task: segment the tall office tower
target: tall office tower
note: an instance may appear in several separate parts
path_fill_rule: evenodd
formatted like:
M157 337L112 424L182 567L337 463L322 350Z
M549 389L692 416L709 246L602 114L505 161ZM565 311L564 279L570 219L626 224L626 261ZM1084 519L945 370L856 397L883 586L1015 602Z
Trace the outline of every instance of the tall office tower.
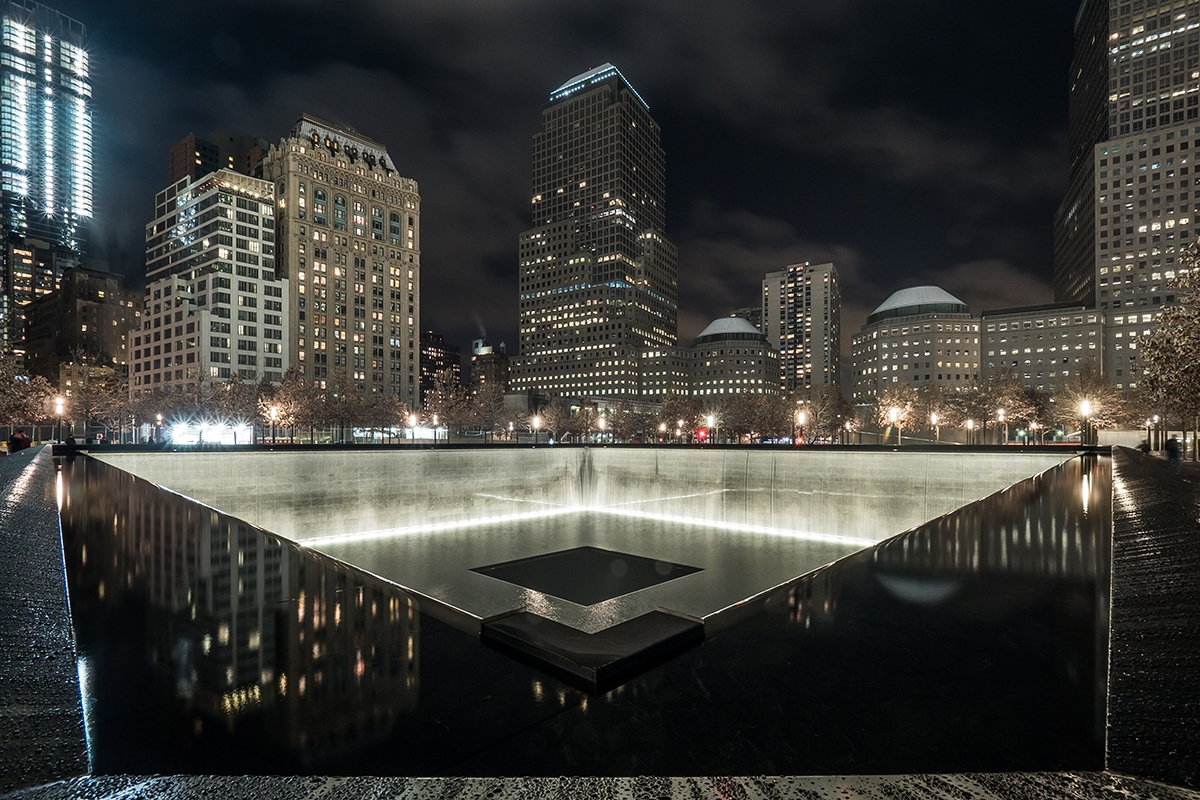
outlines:
M420 261L420 198L416 181L399 175L384 145L353 131L302 113L288 137L272 147L262 162L263 177L274 182L280 208L278 220L279 274L292 280L290 340L294 365L300 367L309 383L324 388L340 371L365 396L395 394L412 409L419 406Z
M86 226L92 215L92 137L91 92L84 25L31 0L0 0L0 151L0 224L4 233L3 267L0 271L0 347L19 345L22 335L23 307L46 288L35 279L30 285L26 268L34 260L45 262L53 272L48 278L56 284L63 269L81 265L86 243ZM33 259L31 251L46 251L50 256Z
M675 347L677 339L677 249L664 236L664 161L659 128L641 97L613 64L606 64L570 79L552 93L542 112L542 130L533 137L532 228L520 235L520 358L514 361L512 387L520 391L535 390L573 396L640 396L643 392L639 363L642 354Z
M281 381L292 344L285 333L289 328L289 281L276 275L276 209L274 184L221 169L194 182L187 176L156 195L156 217L146 228L146 282L141 331L134 334L130 392L133 397L150 393L196 391L202 383L217 383L228 379Z
M1153 206L1184 198L1169 191L1176 186L1161 184L1158 199L1148 196L1145 176L1136 164L1124 164L1126 157L1154 145L1144 140L1158 136L1164 146L1166 129L1198 121L1200 111L1200 6L1199 0L1083 0L1075 24L1075 52L1070 75L1069 147L1070 151L1069 188L1055 219L1055 301L1097 304L1097 227L1110 226L1106 233L1141 249L1153 249L1154 242L1144 241L1143 221L1152 221ZM1119 170L1106 159L1105 167L1098 167L1097 146L1109 141L1127 141Z
M762 330L768 340L778 347L782 388L788 392L807 389L815 385L836 385L840 383L840 324L841 302L838 272L832 263L813 265L806 263L787 265L783 270L768 274L763 282Z

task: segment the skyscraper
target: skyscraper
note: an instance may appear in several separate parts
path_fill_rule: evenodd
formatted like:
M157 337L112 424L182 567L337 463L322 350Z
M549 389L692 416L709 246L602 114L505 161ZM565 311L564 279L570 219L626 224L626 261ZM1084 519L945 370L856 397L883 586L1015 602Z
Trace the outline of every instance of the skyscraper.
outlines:
M1186 174L1174 145L1167 151L1167 142L1176 140L1178 127L1200 122L1200 2L1171 0L1083 0L1075 24L1075 54L1071 65L1069 135L1070 167L1068 191L1055 218L1055 300L1095 305L1098 299L1098 263L1111 258L1110 246L1146 251L1145 258L1165 254L1168 239L1147 240L1154 219L1187 206L1188 192L1171 180ZM1125 164L1136 154L1160 156L1152 169L1177 167L1157 176L1163 183L1147 185L1146 164ZM1097 147L1106 142L1122 143L1120 168L1108 157L1101 167Z
M659 128L642 98L614 65L606 64L574 77L552 92L542 112L542 129L534 136L531 202L533 227L520 235L520 357L513 364L512 388L575 396L637 397L643 394L639 362L644 351L675 347L677 340L677 258L675 246L664 236L664 159Z
M838 272L832 263L813 265L803 263L789 265L780 271L768 274L763 282L762 333L778 348L782 385L785 391L803 390L816 385L838 385L840 381L840 326L841 302Z
M1104 314L1104 375L1121 389L1136 389L1141 369L1140 354L1133 337L1152 333L1159 309L1175 300L1168 282L1176 275L1178 253L1200 234L1196 216L1200 208L1193 181L1200 144L1200 0L1126 0L1111 3L1085 0L1077 17L1075 51L1071 77L1070 132L1071 169L1069 190L1056 219L1056 300L1098 307Z
M92 215L92 143L91 92L85 27L79 22L29 0L0 1L0 147L0 225L4 233L3 268L0 272L0 334L3 346L11 346L22 339L22 308L41 294L51 291L65 268L81 265L86 242L86 226ZM34 261L49 265L52 275L40 280Z
M341 377L369 398L394 393L411 408L418 407L420 296L420 198L416 181L399 174L385 146L355 131L302 113L287 138L272 146L262 161L263 178L274 182L279 208L276 233L279 276L292 280L289 340L293 356L290 365L299 367L310 384L326 389L330 380Z

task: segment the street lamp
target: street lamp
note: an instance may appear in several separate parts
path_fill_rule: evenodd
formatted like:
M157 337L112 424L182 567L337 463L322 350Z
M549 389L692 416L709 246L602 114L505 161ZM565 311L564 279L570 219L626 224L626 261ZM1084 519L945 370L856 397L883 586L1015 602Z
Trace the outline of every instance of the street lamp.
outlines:
M889 412L889 418L892 426L896 428L897 436L897 444L898 446L902 445L902 437L898 423L900 411L897 407L892 407Z
M600 430L600 443L603 443L604 439L604 435L606 428L606 417L601 416L598 422L598 426Z
M666 423L661 421L658 429L662 439L665 441L665 436L667 429Z
M163 415L159 412L156 416L156 420L157 424L155 437L156 443L161 443L161 431L163 419Z
M806 411L802 410L798 412L797 418L800 429L800 438L803 442L805 439L805 427L807 419Z
M1089 400L1085 399L1080 404L1079 409L1082 417L1081 432L1081 444L1091 444L1091 437L1089 417L1092 415L1092 406Z
M538 442L539 434L540 427L542 422L540 416L535 415L532 420L532 424L535 436L534 442L535 446Z
M968 432L967 442L969 446L972 442L973 431L975 426L973 418L966 421L966 425Z
M935 430L935 443L940 443L940 437L939 416L935 411L930 414L930 421Z
M269 410L269 417L271 421L271 441L273 445L275 442L275 429L279 414L279 407L276 405L272 405Z
M434 414L432 418L433 426L433 438L435 447L439 437L438 428L439 423L437 414Z
M1159 422L1160 420L1159 415L1154 415L1152 419L1154 424L1155 441L1152 445L1152 449L1158 450L1160 445L1161 435L1159 428Z
M707 416L707 425L709 430L710 440L714 444L716 439L715 430L715 416L711 414Z
M677 429L676 433L677 437L677 440L681 439L684 423L684 419L677 419Z
M1005 409L998 409L998 421L1003 424L1003 440L1002 444L1006 444L1008 439L1008 427L1005 415Z
M844 425L846 433L846 437L845 444L849 444L850 435L852 430L852 426L851 421L847 420Z
M55 407L55 411L57 418L57 426L56 441L61 443L62 439L61 435L62 417L64 410L65 398L60 395L54 398Z

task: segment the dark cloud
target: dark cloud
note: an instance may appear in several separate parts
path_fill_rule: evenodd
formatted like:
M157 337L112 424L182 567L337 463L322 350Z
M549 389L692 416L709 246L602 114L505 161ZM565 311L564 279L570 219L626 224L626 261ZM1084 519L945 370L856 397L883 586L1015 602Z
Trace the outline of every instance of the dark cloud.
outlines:
M688 342L710 319L757 300L763 274L795 261L834 260L842 274L846 338L891 291L920 282L937 282L978 309L1049 299L1051 216L1064 184L1066 91L1073 8L1040 0L1014 0L1001 16L988 7L942 1L841 0L835 3L781 3L768 0L617 0L601 4L571 4L548 0L346 0L278 0L249 4L218 0L191 8L185 29L171 5L115 0L100 10L87 0L64 0L56 5L90 26L97 107L97 242L120 268L137 273L153 194L166 182L165 150L183 135L223 127L278 141L301 110L347 124L386 143L400 169L420 181L423 200L424 321L464 344L484 325L495 340L516 341L516 235L528 225L530 141L549 91L578 72L608 60L617 64L643 95L663 128L668 167L668 234L680 247L681 338Z

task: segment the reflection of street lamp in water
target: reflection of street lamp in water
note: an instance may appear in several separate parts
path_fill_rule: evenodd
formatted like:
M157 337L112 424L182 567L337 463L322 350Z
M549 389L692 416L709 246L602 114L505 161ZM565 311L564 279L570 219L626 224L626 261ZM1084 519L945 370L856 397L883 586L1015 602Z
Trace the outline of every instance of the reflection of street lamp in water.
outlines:
M61 443L62 439L61 434L62 418L65 400L61 395L54 398L55 408L55 413L57 417L57 426L56 441Z
M1079 408L1082 417L1081 432L1081 444L1091 444L1091 438L1089 418L1092 413L1092 406L1089 400L1085 399L1081 401Z

